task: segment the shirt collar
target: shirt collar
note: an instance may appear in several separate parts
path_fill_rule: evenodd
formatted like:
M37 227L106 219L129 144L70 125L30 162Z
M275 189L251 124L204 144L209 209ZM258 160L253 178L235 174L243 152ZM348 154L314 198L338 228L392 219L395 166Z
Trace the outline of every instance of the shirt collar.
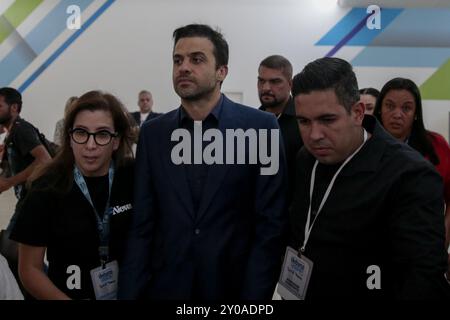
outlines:
M214 107L210 113L205 119L206 120L207 118L212 116L217 122L219 122L221 114L223 102L223 95L222 93L218 102ZM183 106L181 105L179 108L180 115L179 120L179 124L182 125L185 121L190 120L192 121L192 119L187 112Z

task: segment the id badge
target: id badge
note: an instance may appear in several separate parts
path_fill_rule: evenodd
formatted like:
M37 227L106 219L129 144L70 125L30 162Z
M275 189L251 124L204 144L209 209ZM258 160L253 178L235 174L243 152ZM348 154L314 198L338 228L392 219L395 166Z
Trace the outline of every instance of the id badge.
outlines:
M286 253L284 259L282 271L278 282L277 291L284 300L304 300L307 290L313 266L313 262L303 255L299 258L298 252L291 247L287 247Z
M117 261L115 260L106 264L104 268L101 266L90 271L93 286L96 298L96 300L117 300L117 294L118 274L119 270Z

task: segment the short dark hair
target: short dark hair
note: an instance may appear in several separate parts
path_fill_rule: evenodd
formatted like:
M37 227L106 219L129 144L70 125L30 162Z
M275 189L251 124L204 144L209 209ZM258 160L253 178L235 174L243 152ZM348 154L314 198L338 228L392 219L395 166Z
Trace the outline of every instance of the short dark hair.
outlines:
M416 108L415 113L415 118L411 130L411 134L408 140L408 144L424 156L429 157L430 161L435 165L439 164L439 159L434 149L431 141L432 137L425 128L423 120L423 115L421 99L421 95L418 87L412 80L398 77L387 82L383 87L377 100L374 111L374 115L379 121L383 125L381 114L383 101L388 92L392 90L407 90L414 98Z
M173 32L174 46L181 38L196 37L201 37L206 38L211 41L214 47L213 53L215 57L216 63L216 69L221 66L228 65L229 53L228 45L222 34L219 30L213 30L210 26L202 24L190 24L185 26L178 28Z
M4 88L0 88L0 96L3 96L5 101L8 105L17 104L18 106L18 113L20 113L22 106L22 97L20 92L13 88L9 87L2 87Z
M368 88L363 88L359 90L360 95L364 94L366 95L370 95L376 98L378 98L378 97L380 93L377 89L370 87L366 87Z
M294 97L299 94L308 94L314 91L321 91L329 89L334 89L334 91L340 104L350 113L352 106L360 99L358 88L357 80L351 64L344 60L339 58L324 57L326 58L321 58L307 64L301 72L294 77L293 82L292 93Z
M289 60L284 57L280 55L271 55L262 60L260 64L260 68L262 66L267 68L279 70L284 74L286 78L290 80L292 79L293 71L292 65Z

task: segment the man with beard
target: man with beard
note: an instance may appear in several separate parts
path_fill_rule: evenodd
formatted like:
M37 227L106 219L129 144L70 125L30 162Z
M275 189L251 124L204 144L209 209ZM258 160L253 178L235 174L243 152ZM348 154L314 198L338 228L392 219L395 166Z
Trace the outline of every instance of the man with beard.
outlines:
M291 95L293 69L291 63L284 57L280 55L273 55L266 58L260 63L258 71L258 80L257 85L259 97L261 104L260 110L270 112L276 115L282 134L285 149L288 168L288 180L289 184L288 199L290 201L293 191L295 171L295 161L297 153L303 145L300 133L295 116L295 108L293 99Z
M22 106L22 98L20 93L16 89L5 87L0 89L0 124L6 128L8 134L4 141L5 147L4 158L3 160L8 162L9 171L9 177L0 177L0 192L3 192L13 187L18 201L15 212L11 220L7 229L10 230L15 222L18 208L20 204L20 200L23 199L25 192L25 183L37 165L49 161L51 157L42 143L35 127L23 119L19 116Z
M153 299L204 300L237 299L270 299L279 274L281 249L281 235L286 218L285 157L278 131L279 127L274 116L231 101L221 93L221 85L228 73L228 44L220 33L205 25L191 24L174 31L173 70L173 82L175 90L181 99L181 107L142 125L137 151L135 209L126 258L121 268L119 279L119 298L130 299L141 297ZM210 145L205 143L205 138L197 145L194 131L214 132L222 138L231 130L274 130L277 134L276 142L267 146L279 155L279 169L275 174L264 175L259 172L263 165L260 160L255 164L226 164L220 161L207 165L204 160L193 164L175 164L173 156L174 136L180 130L188 135L190 151ZM225 149L217 152L228 157L237 150ZM249 150L255 150L249 145L243 156L253 156ZM195 158L202 155L195 152L187 152Z

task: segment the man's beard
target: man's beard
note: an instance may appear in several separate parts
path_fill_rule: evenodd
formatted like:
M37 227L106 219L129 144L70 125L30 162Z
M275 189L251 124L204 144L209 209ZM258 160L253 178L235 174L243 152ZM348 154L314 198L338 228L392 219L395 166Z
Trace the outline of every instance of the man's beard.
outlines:
M5 117L0 117L0 125L6 125L4 126L8 125L12 117L11 113L8 113L10 114L3 116Z
M183 92L183 89L179 90L178 88L175 88L176 93L183 99L189 101L196 101L208 96L214 91L216 87L214 86L207 86L209 87L204 86L206 87L201 87L191 92Z
M268 102L269 101L264 101L262 98L262 96L260 96L260 102L263 107L267 108L271 108L279 106L281 103L281 101L277 100L276 97L272 96L270 97L273 97L273 100Z

